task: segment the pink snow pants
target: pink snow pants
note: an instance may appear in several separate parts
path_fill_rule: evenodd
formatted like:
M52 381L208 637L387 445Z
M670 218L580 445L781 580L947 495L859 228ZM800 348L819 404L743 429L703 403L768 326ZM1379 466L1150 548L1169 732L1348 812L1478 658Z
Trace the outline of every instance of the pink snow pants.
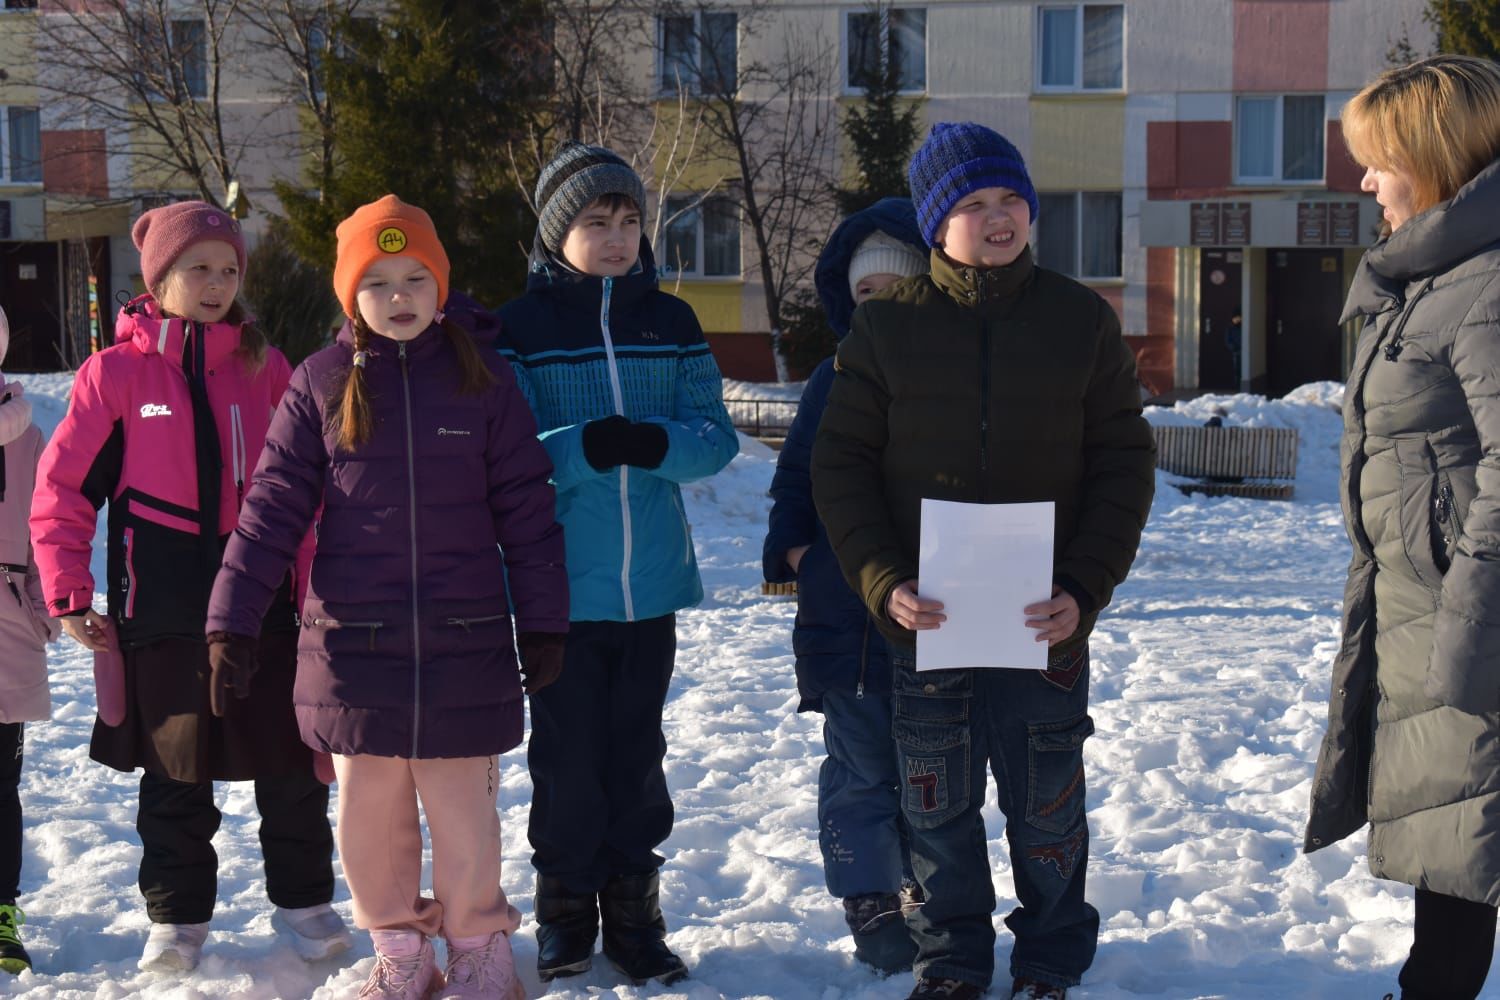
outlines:
M366 930L416 930L429 937L441 933L450 939L513 932L521 922L519 912L509 904L500 883L501 855L500 821L495 806L499 775L497 757L415 760L364 755L332 757L339 786L336 833L345 878L352 894L355 925ZM421 896L423 843L418 810L419 796L427 818L432 844L434 899Z

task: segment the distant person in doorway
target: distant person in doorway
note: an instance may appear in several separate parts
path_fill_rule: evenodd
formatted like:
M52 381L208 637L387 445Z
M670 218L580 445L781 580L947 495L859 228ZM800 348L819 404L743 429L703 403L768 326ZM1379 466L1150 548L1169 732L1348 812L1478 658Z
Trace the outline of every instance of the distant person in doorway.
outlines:
M1342 319L1365 322L1345 394L1342 473L1345 519L1354 550L1346 584L1342 644L1333 666L1328 729L1317 764L1305 850L1318 851L1370 824L1369 863L1375 875L1416 886L1414 942L1399 976L1401 1000L1462 1000L1479 995L1491 964L1500 891L1500 229L1500 66L1487 60L1443 54L1383 74L1346 104L1342 118L1349 149L1366 170L1361 189L1376 195L1388 232L1363 256Z

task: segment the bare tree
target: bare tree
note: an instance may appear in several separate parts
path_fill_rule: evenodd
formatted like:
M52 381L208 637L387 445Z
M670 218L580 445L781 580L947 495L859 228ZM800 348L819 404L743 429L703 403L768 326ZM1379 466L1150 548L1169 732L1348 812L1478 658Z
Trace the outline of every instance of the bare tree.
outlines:
M336 105L323 80L326 59L335 50L342 27L359 14L363 0L240 0L241 15L253 31L247 33L245 48L260 57L251 61L270 92L305 110L311 121L311 129L303 129L297 121L294 133L277 137L311 155L314 164L309 177L316 184L320 197L330 190L336 168Z
M127 153L137 187L167 190L191 189L203 199L222 203L246 150L259 140L253 122L242 119L231 124L224 110L223 76L229 61L232 36L242 28L243 16L240 0L53 0L44 6L38 21L39 88L47 97L53 114L75 129L100 131L105 154Z
M668 2L659 7L654 40L665 85L675 76L692 93L704 119L705 155L721 159L731 180L724 190L751 235L754 260L749 269L760 278L779 380L788 377L779 346L789 295L808 281L835 215L832 197L834 152L838 133L836 92L837 49L819 33L783 29L773 41L774 18L787 15L764 0L725 9L701 3Z

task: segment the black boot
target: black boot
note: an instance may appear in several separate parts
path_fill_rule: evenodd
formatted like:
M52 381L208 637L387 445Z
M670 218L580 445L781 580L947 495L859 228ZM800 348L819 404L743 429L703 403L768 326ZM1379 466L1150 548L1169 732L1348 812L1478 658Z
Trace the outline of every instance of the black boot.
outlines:
M534 910L538 925L536 934L538 946L537 970L541 981L580 974L590 969L599 920L599 912L594 894L580 895L570 892L560 879L539 874L537 878Z
M855 957L879 971L888 974L911 969L918 950L905 922L902 897L894 893L875 893L845 898L843 902L846 921L851 931L855 945Z
M659 875L654 871L649 874L618 876L611 879L599 897L603 924L603 951L605 956L619 971L639 985L654 979L667 986L687 977L685 964L665 944L666 925L659 905Z

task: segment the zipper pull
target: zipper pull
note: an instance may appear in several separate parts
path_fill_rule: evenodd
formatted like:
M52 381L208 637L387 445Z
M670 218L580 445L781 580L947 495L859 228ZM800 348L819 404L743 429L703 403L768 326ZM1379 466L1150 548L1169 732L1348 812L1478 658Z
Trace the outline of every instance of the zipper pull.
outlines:
M862 680L857 684L856 691L856 700L863 700L865 693L865 686Z
M406 341L401 341L398 346L398 356L400 361L405 364L407 357Z

